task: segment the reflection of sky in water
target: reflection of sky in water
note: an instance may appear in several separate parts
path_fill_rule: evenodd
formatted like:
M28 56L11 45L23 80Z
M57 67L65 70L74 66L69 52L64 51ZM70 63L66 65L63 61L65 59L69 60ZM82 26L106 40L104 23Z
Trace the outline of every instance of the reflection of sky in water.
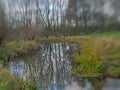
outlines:
M26 61L22 60L18 60L20 61L10 63L10 64L9 68L11 72L19 76L20 78L26 80L24 79L34 78L35 82L37 82L38 86L40 89L51 90L64 90L62 89L66 87L65 86L71 83L72 83L73 79L70 74L72 66L72 61L69 57L70 53L68 52L77 52L77 48L76 44L72 44L66 43L65 44L57 43L58 44L53 44L41 45L41 55L36 56L35 58L31 58L31 59Z
M120 90L120 79L107 78L105 81L104 85L102 89L103 90Z
M25 66L23 61L19 61L18 63L15 63L17 65L14 65L14 63L15 62L10 63L9 68L10 72L17 75L21 78L23 78L23 77L25 74L25 67L23 66Z

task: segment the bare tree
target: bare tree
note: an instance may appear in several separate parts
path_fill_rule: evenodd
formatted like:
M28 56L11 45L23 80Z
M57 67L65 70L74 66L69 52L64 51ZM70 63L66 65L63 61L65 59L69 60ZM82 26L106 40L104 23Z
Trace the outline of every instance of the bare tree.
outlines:
M78 29L80 30L75 32L78 33L79 31L79 34L84 33L89 33L94 31L98 29L95 27L99 27L100 30L100 27L104 27L104 22L103 24L104 19L103 10L103 2L104 4L103 0L99 1L101 0L76 0L72 1L74 0L69 0L67 9L66 13L66 17L65 17L67 22L69 22L66 24L70 26L74 28L72 29ZM95 29L93 30L90 29Z

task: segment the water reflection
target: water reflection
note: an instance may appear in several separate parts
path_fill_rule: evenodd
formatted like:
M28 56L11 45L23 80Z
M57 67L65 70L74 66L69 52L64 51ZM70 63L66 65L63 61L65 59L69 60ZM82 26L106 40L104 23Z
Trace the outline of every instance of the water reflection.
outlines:
M36 82L40 89L53 90L61 90L71 83L73 82L73 76L72 78L70 74L72 67L72 61L70 57L70 54L74 52L77 52L77 45L75 44L64 43L64 44L59 43L57 44L50 44L40 45L41 49L39 53L36 57L32 57L28 60L20 59L15 61L17 62L11 62L9 67L10 71L20 77L21 79L26 80L32 79L33 80Z
M120 90L120 80L119 79L107 78L106 79L102 88L102 90Z
M80 78L79 76L73 77L70 74L73 64L72 60L70 57L71 53L78 53L77 46L76 44L63 43L59 43L55 44L44 44L39 47L41 48L39 51L35 56L32 55L26 58L23 58L15 60L11 60L10 65L9 63L9 68L10 72L20 77L21 79L26 80L31 80L35 81L39 89L40 90L95 90L94 86L87 80L89 79L84 79L80 81L77 81L81 79ZM120 80L115 79L107 78L101 86L102 87L95 89L98 90L120 90Z

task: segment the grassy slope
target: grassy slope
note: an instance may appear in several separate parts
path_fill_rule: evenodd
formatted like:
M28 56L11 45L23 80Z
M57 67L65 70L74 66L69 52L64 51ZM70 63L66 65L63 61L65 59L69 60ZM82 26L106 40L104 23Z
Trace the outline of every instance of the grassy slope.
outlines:
M109 59L106 60L106 63L114 65L115 66L109 66L107 70L106 71L106 75L115 76L119 76L120 78L119 74L120 76L120 45L112 48L110 48L109 52L111 52L107 54L109 55L105 56ZM107 37L105 38L110 37L111 37L115 39L116 41L117 39L116 43L120 43L120 31L113 31L111 32L105 32L101 34L91 35L93 37Z
M120 43L120 31L112 31L110 32L105 32L100 34L96 34L90 35L89 36L94 38L98 37L97 38L101 37L99 38L103 37L108 38L112 38L116 40L118 40L114 42L119 43ZM120 51L120 46L116 47L110 49L112 50L109 50L111 53L112 54L108 56L110 57L108 57L110 60L119 59L119 63L120 61L120 53L119 49Z

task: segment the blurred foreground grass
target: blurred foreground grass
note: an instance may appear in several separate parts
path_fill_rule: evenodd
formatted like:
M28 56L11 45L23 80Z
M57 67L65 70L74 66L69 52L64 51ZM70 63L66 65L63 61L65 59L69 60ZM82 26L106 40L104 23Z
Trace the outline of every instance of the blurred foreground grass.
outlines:
M0 85L0 90L7 90L5 86Z

